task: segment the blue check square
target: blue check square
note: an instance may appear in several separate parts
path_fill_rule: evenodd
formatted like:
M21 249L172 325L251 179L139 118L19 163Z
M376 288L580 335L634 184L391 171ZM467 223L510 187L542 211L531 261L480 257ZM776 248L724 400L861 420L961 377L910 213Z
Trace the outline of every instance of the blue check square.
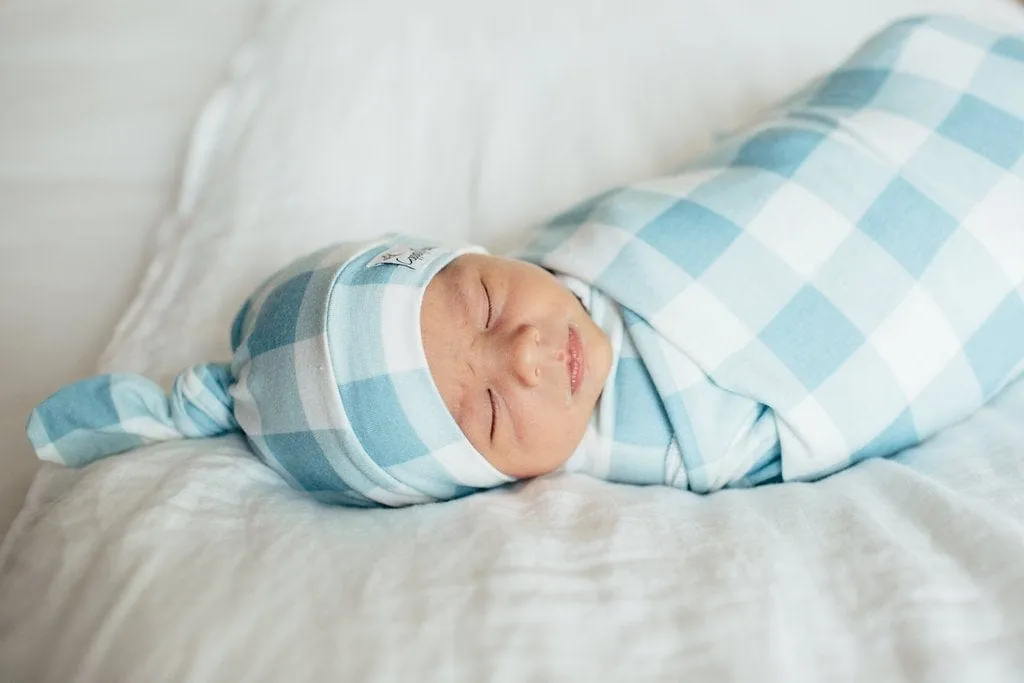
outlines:
M972 95L964 95L937 129L939 133L955 141L1003 168L1010 169L1024 154L1024 126L1018 118Z
M363 441L362 445L366 452L376 454L375 461L382 467L390 467L427 454L428 450L409 423L408 419L401 409L380 409L376 410L354 410L347 413L354 431ZM369 406L396 407L402 405L390 374L341 384L339 390L344 406Z
M809 155L826 137L825 133L798 128L791 128L779 126L760 132L740 148L733 162L734 166L751 166L772 172L787 178L791 177Z
M36 410L40 417L40 423L45 425L45 429L49 442L55 442L76 429L84 423L96 428L117 425L122 419L113 400L111 383L117 379L110 375L104 375L72 384L62 390L63 403L53 404L44 401Z
M644 363L639 358L623 358L618 361L615 377L615 392L620 397L628 397L628 400L620 400L616 402L616 439L622 442L635 445L667 447L672 437L667 416L654 383Z
M907 271L915 276L920 276L931 262L942 245L959 225L958 221L903 178L897 176L880 195L859 222L859 228L897 260Z
M972 336L963 349L973 368L979 383L985 393L991 393L998 388L1021 358L1020 350L1024 345L1024 302L1019 294L1011 292ZM1008 344L1007 340L1019 340L1016 344Z
M281 285L270 294L260 310L258 322L248 340L248 346L251 356L255 357L267 351L289 345L296 341L297 322L306 290L312 276L312 272L304 272Z
M733 222L697 203L687 200L680 200L649 223L637 235L663 254L693 277L698 277L735 239L742 231Z
M297 431L271 434L265 434L261 436L270 450L278 456L281 463L304 490L313 492L322 491L335 491L346 488L338 473L327 459L315 431Z
M798 380L809 390L817 388L824 381L863 344L864 338L857 328L825 297L814 286L806 286L797 293L787 305L759 335L763 343L783 361Z
M919 435L910 409L906 409L894 421L869 443L854 453L851 459L852 464L871 457L883 456L898 452L920 441Z
M1000 39L994 44L991 50L993 54L1015 60L1015 61L1024 62L1024 39L1008 36Z
M809 105L814 106L859 109L869 104L891 73L889 70L877 69L855 69L840 71L830 76L810 100Z

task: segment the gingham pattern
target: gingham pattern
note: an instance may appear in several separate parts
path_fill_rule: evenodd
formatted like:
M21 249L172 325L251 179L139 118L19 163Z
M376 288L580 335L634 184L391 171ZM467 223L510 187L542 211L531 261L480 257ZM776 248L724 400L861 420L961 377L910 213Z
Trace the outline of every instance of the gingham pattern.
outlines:
M38 406L29 417L27 435L41 459L74 467L80 467L105 456L130 450L148 444L179 438L213 436L236 430L237 425L231 412L228 388L232 380L228 367L223 364L205 364L191 367L177 376L169 398L157 384L141 376L123 373L99 376L78 382L61 389Z
M610 386L621 402L654 404L662 410L607 407L590 438L604 455L608 478L651 483L681 483L702 493L726 486L821 477L866 457L891 454L925 438L978 408L1024 369L1024 36L999 34L948 16L902 20L876 36L837 70L789 100L764 123L738 135L675 175L614 190L572 209L543 228L521 256L592 285L619 304L625 344ZM629 462L636 447L662 453L663 468ZM672 474L672 452L681 453L683 473Z
M557 278L578 297L592 318L608 336L612 350L611 369L583 441L565 467L567 471L584 473L614 482L639 484L665 483L687 489L686 472L682 465L672 427L642 355L636 347L626 318L629 314L602 292L576 278L558 272Z
M304 258L278 273L254 294L240 312L233 331L235 416L256 452L296 487L313 493L324 502L352 505L399 505L445 500L512 481L493 467L470 444L447 409L430 375L419 330L420 303L428 281L455 257L471 249L449 249L416 238L394 236L353 256L350 244L326 249ZM398 246L430 250L417 270L391 264L371 265L376 257Z
M409 237L393 236L369 245L337 245L307 256L275 274L245 302L232 327L232 364L197 366L181 374L169 399L155 383L133 375L110 375L79 382L60 391L35 409L27 431L40 457L76 467L151 442L186 437L213 436L241 428L256 454L292 484L325 502L352 505L398 505L445 500L512 481L489 464L469 443L448 411L429 372L419 329L421 299L429 280L454 257L476 248L450 249ZM401 265L411 249L417 252L415 267Z

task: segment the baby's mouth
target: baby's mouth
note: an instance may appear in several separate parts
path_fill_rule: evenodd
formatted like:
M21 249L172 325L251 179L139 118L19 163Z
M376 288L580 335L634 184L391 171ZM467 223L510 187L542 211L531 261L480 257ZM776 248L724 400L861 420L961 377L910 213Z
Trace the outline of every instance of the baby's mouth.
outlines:
M585 356L581 337L575 325L570 324L568 338L566 344L566 371L568 376L571 395L575 395L581 386L585 375Z

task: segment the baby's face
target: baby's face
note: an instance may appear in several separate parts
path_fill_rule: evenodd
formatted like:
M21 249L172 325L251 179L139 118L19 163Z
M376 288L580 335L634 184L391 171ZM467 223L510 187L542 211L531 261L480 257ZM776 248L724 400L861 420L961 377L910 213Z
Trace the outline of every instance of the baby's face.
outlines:
M424 294L421 316L422 340L431 373L451 414L474 447L495 467L511 477L526 478L548 473L560 467L574 452L581 440L611 367L611 346L605 334L591 319L576 297L548 272L532 264L480 254L469 254L456 258L431 280Z

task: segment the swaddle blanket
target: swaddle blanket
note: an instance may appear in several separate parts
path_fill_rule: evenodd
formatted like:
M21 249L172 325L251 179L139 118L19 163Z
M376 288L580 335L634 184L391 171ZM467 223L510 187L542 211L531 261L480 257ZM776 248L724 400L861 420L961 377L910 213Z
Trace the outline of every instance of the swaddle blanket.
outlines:
M1021 372L1024 356L1024 37L998 34L952 17L902 20L876 36L833 73L793 97L763 123L732 138L676 174L608 192L565 213L543 227L519 256L582 282L617 304L624 331L622 351L598 411L596 443L606 451L608 478L645 483L675 483L703 493L729 485L818 478L866 457L889 455L970 414ZM638 457L638 453L681 458L682 473Z
M449 413L430 375L420 336L420 305L426 285L450 260L477 247L449 248L420 239L393 235L371 243L334 245L303 258L273 275L245 302L232 327L232 363L195 365L179 375L169 397L154 382L132 374L112 374L85 380L60 390L37 407L29 420L28 434L40 458L75 467L152 442L243 432L256 455L294 486L332 504L397 506L448 499L511 481L473 448Z

